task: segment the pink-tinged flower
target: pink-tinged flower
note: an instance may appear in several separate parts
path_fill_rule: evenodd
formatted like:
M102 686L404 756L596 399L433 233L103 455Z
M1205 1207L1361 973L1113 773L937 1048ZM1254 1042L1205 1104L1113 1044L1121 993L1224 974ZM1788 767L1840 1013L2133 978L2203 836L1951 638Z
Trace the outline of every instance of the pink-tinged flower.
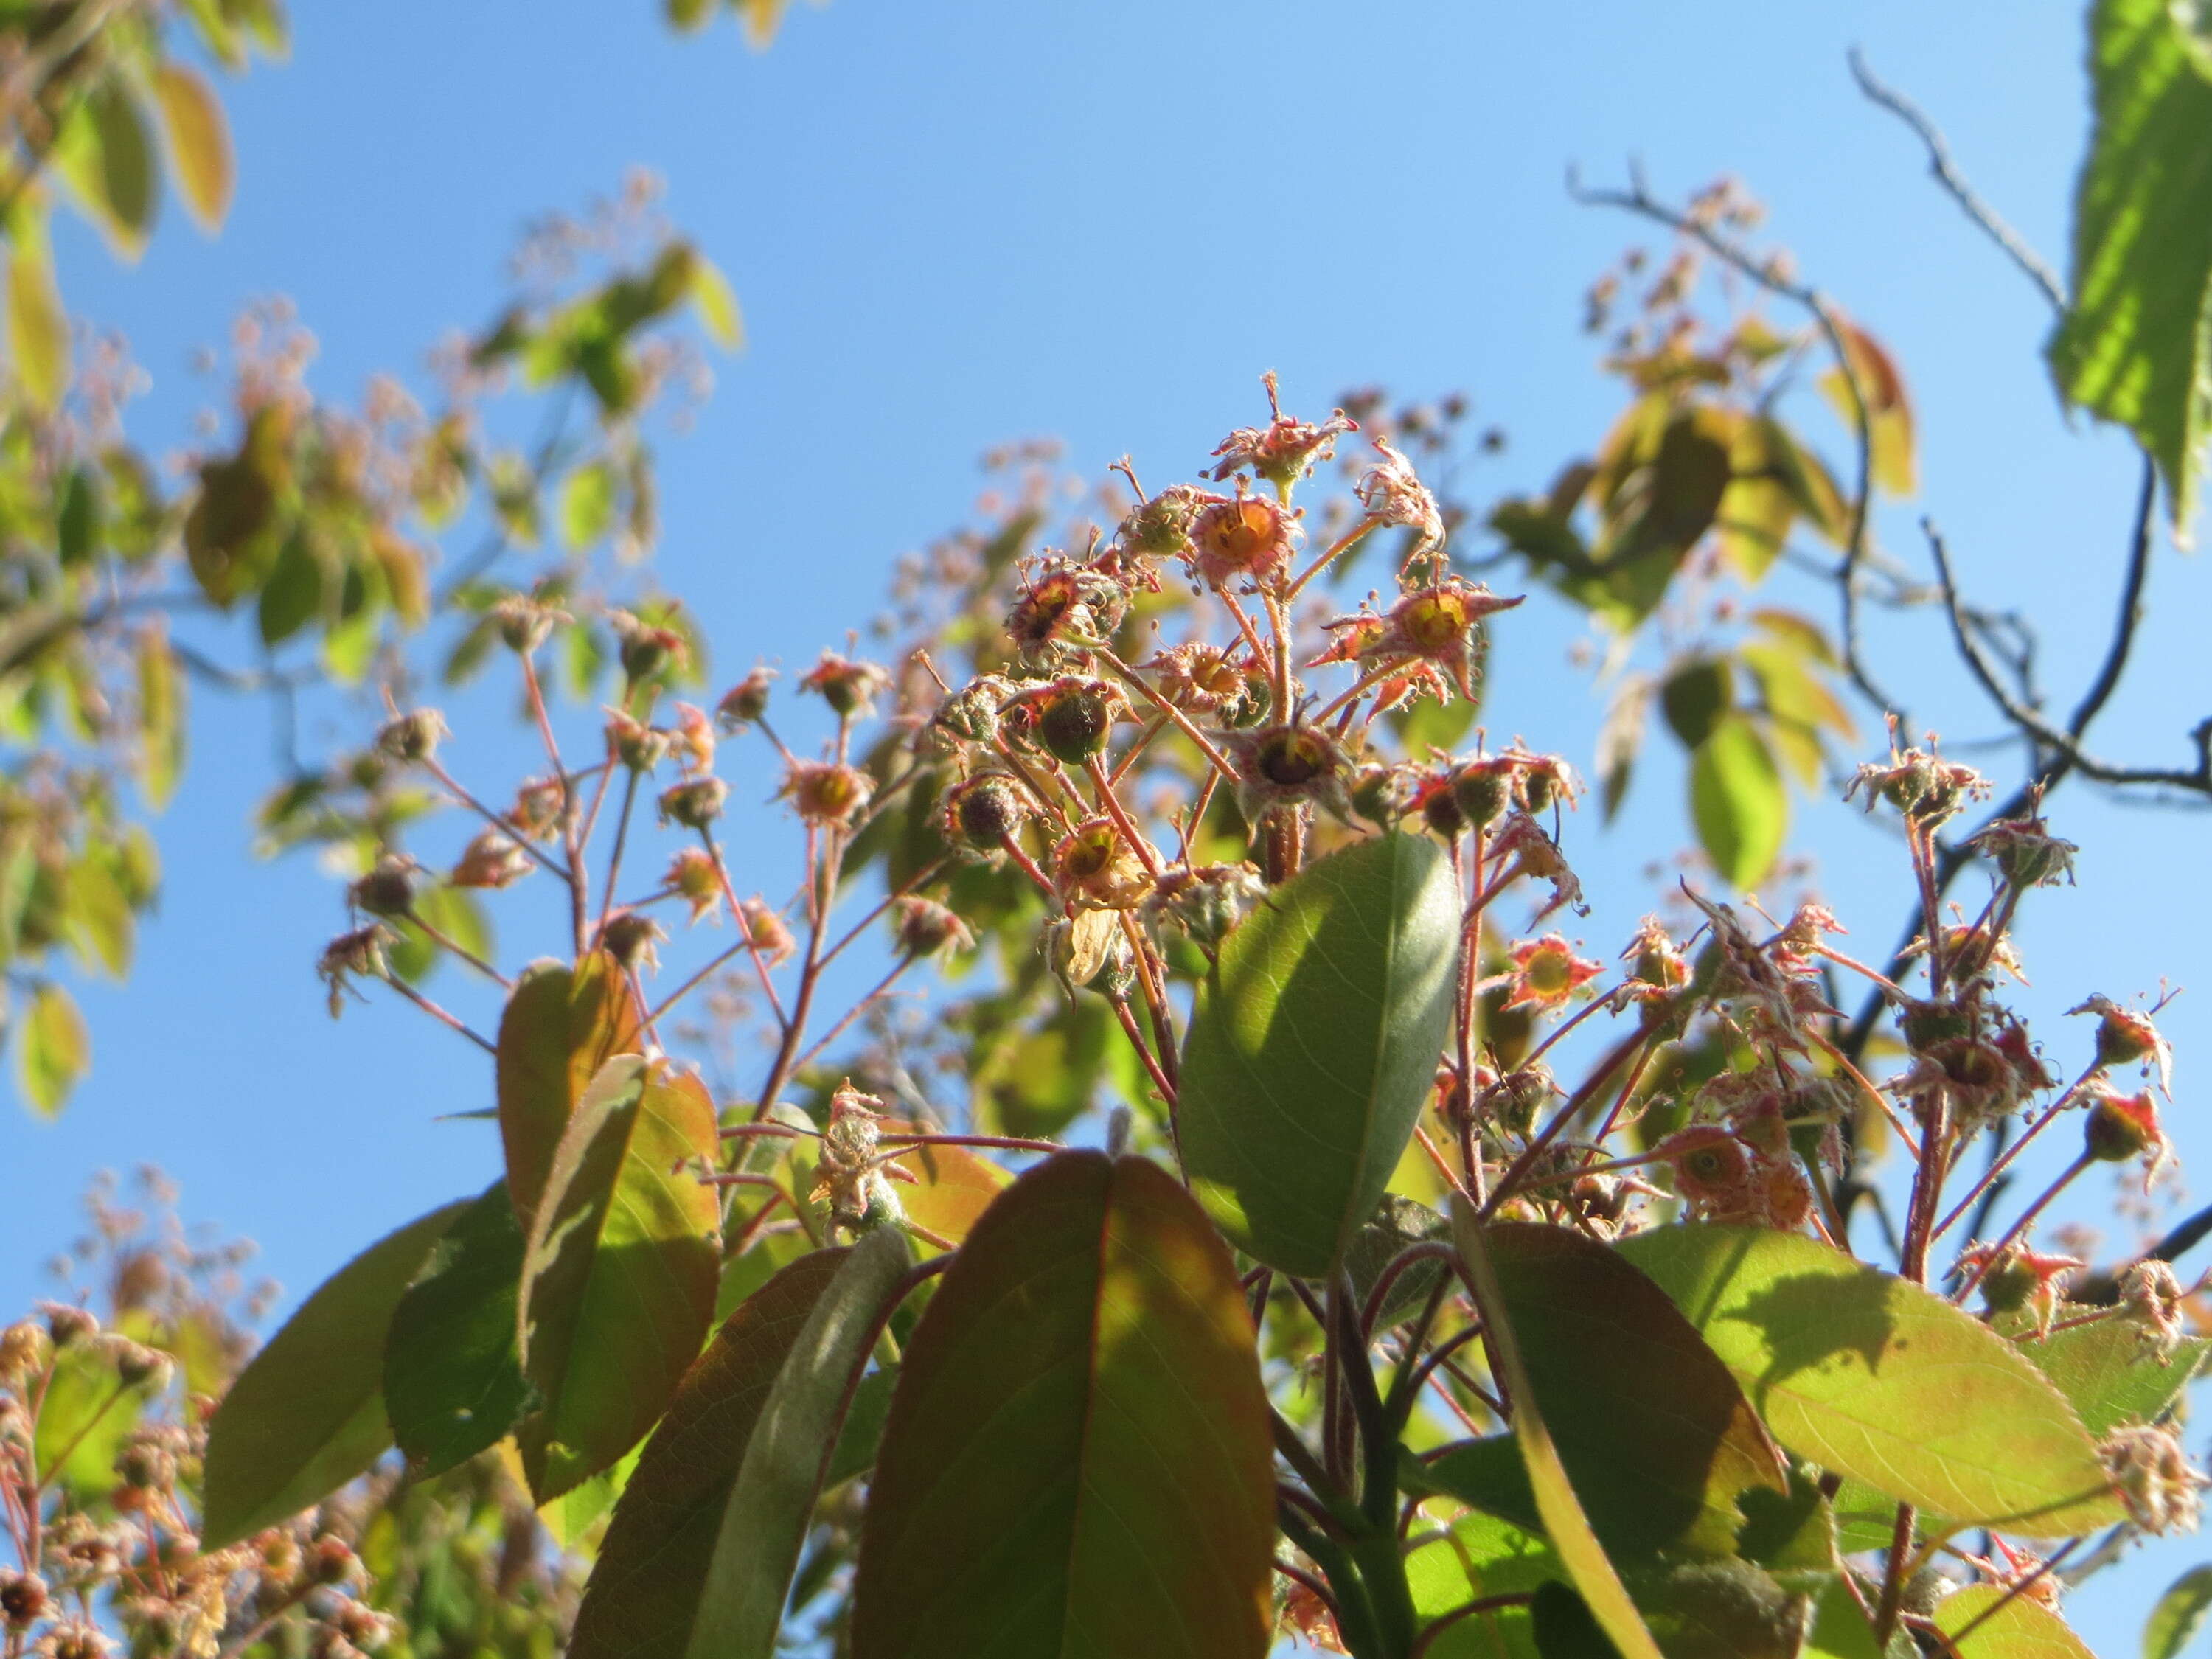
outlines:
M675 727L669 736L670 749L677 758L680 770L687 775L699 775L712 771L718 742L714 725L702 709L689 703L678 702Z
M716 718L724 732L734 734L748 724L759 720L766 710L775 672L764 666L756 666L747 676L723 696L717 707Z
M1072 652L1101 645L1109 641L1128 613L1128 590L1120 582L1083 565L1056 559L1020 589L1005 626L1018 650L1030 661L1050 663Z
M1844 793L1847 799L1863 789L1867 810L1871 811L1877 799L1887 802L1911 821L1931 826L1948 819L1972 800L1986 799L1990 793L1988 780L1972 768L1943 761L1934 754L1912 749L1891 754L1887 766L1871 763L1859 766Z
M1317 462L1332 457L1336 437L1358 430L1357 423L1340 409L1317 427L1285 416L1279 406L1277 377L1271 372L1262 377L1273 416L1267 428L1236 428L1212 453L1220 459L1209 476L1218 482L1246 467L1271 483L1285 487L1308 475Z
M1987 1309L1999 1315L2027 1310L2033 1314L2038 1334L2047 1334L2071 1276L2086 1265L2079 1257L2037 1252L2017 1243L2000 1249L1993 1244L1978 1243L1960 1255L1954 1271L1969 1275L1979 1273L1978 1288Z
M1249 653L1202 642L1190 642L1163 650L1139 666L1152 674L1152 686L1160 696L1180 711L1233 728L1249 725L1255 711L1263 717L1273 700L1263 665Z
M2143 1349L2152 1354L2161 1366L2168 1366L2185 1334L2183 1307L2186 1294L2169 1264L2154 1258L2134 1262L2121 1276L2119 1285L2124 1316L2138 1326Z
M1577 990L1602 972L1602 965L1596 961L1577 957L1563 935L1554 933L1535 940L1522 942L1511 951L1510 994L1503 1006L1506 1008L1526 1006L1547 1010L1556 1009L1566 1002Z
M1379 526L1407 527L1418 532L1406 562L1408 565L1442 547L1446 533L1443 517L1432 493L1420 482L1409 460L1390 446L1388 438L1378 435L1374 441L1381 459L1354 486L1370 521Z
M1448 576L1430 586L1406 593L1390 610L1379 633L1362 649L1362 658L1412 658L1431 663L1449 674L1463 698L1474 699L1481 651L1477 626L1484 618L1522 604L1522 597L1499 598L1481 585Z
M2145 1061L2155 1070L2160 1092L2171 1099L2172 1048L2156 1029L2148 1013L2123 1007L2100 994L2067 1011L2073 1015L2093 1012L2100 1018L2096 1040L2096 1059L2101 1066L2115 1066Z
M1264 587L1281 582L1301 537L1295 514L1273 501L1240 493L1234 500L1218 500L1202 510L1193 523L1190 562L1201 580L1218 589L1244 580Z
M2093 1160L2123 1163L2139 1157L2143 1161L2145 1192L2171 1150L2151 1095L2148 1089L2126 1097L2102 1084L2094 1084L2081 1091L2090 1101L2085 1127L2085 1151Z
M889 672L876 664L847 658L836 653L825 651L817 665L798 681L800 689L820 696L841 718L865 719L873 712L873 698L891 684Z

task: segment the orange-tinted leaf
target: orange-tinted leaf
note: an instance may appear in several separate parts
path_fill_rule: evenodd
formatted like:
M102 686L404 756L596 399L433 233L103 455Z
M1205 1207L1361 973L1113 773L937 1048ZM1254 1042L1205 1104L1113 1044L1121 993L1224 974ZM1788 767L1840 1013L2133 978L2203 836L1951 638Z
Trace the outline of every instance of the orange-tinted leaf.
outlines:
M1211 1659L1258 1659L1268 1648L1273 1493L1268 1415L1251 1328L1228 1251L1189 1195L1164 1171L1143 1160L1085 1152L1060 1154L1015 1182L986 1214L947 1272L908 1344L872 1477L854 1593L853 1650L858 1659L959 1659L986 1650L1006 1659L1070 1653L1204 1653Z
M647 1443L610 1524L583 1596L568 1654L575 1659L679 1659L687 1645L726 1503L763 1408L794 1343L848 1251L815 1251L778 1273L732 1314L682 1382L661 1423Z
M525 969L502 1015L497 1043L496 1091L509 1189L519 1218L527 1231L557 1144L578 1099L606 1061L617 1054L639 1051L641 1024L635 1001L618 966L603 952L594 952L576 969L547 959Z
M167 135L172 167L188 209L203 228L211 231L218 228L228 212L235 179L229 131L223 110L208 82L191 68L173 61L161 64L154 72L154 86Z

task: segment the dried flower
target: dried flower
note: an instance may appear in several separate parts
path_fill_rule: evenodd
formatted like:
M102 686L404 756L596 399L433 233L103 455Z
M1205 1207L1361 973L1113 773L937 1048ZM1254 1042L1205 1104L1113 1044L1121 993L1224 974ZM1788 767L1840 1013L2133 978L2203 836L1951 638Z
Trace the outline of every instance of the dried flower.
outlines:
M713 914L723 898L723 886L719 867L712 856L702 848L686 848L675 854L664 877L664 885L680 894L690 906L690 921L695 924Z
M606 708L605 738L608 752L630 771L648 775L668 753L672 739L670 732L648 726L623 710Z
M46 1583L35 1573L8 1571L0 1572L0 1619L12 1632L27 1630L44 1614L51 1602Z
M1124 910L1135 908L1152 891L1152 882L1145 864L1109 817L1085 820L1062 839L1054 850L1053 873L1062 900L1075 908Z
M1319 726L1292 724L1270 726L1253 732L1233 734L1228 746L1238 775L1237 799L1241 813L1255 831L1267 814L1307 806L1317 808L1344 822L1350 819L1349 787L1353 773L1352 760L1336 739Z
M506 820L520 835L532 840L548 840L558 832L568 799L566 789L559 778L526 781L518 790L515 805L507 813Z
M526 657L543 646L555 628L572 622L569 613L528 595L509 594L495 604L490 614L505 646Z
M2085 1265L2080 1258L2069 1255L2039 1253L2017 1243L2002 1248L1979 1243L1961 1254L1954 1271L1969 1276L1979 1273L1978 1290L1990 1313L2002 1316L2028 1309L2033 1314L2038 1335L2047 1334L2071 1276Z
M1448 672L1462 697L1474 699L1480 659L1480 624L1484 618L1522 604L1522 596L1505 599L1492 594L1486 586L1447 575L1430 586L1413 590L1401 597L1358 653L1364 658L1418 658Z
M372 869L348 886L348 903L359 912L381 918L404 917L411 911L416 902L416 865L405 856L387 853L379 857Z
M2185 1334L2182 1304L2186 1295L2168 1262L2151 1257L2134 1262L2121 1274L2118 1285L2124 1315L2138 1326L2144 1350L2152 1354L2161 1366L2168 1366Z
M2154 1100L2148 1090L2124 1097L2107 1086L2095 1085L2082 1091L2091 1097L2084 1128L2085 1152L2094 1160L2121 1163L2140 1157L2143 1160L2145 1192L2171 1149L2162 1128Z
M673 731L668 734L670 750L676 755L680 770L689 776L710 772L714 762L717 743L715 728L703 710L694 705L680 702L676 704L677 717Z
M529 874L534 864L521 845L509 835L497 828L487 828L472 838L447 878L450 885L459 888L500 890L510 886Z
M789 799L803 821L817 827L848 827L864 811L873 793L874 782L868 774L855 766L835 762L793 762L777 798Z
M1263 666L1248 653L1201 642L1189 642L1164 650L1139 666L1153 673L1153 689L1170 704L1181 711L1231 729L1242 728L1263 717L1272 705L1272 691Z
M2076 845L2051 835L2041 817L1999 819L1972 837L1968 843L1994 861L2008 881L2016 889L2056 885L2062 879L2072 881L2074 856L2079 850Z
M1381 459L1354 487L1370 521L1378 526L1409 527L1417 534L1405 562L1408 565L1442 548L1446 533L1443 517L1432 494L1421 483L1410 462L1391 446L1387 437L1379 434L1373 440Z
M29 1378L44 1370L52 1357L52 1340L46 1330L28 1319L15 1322L0 1332L0 1387L21 1390Z
M660 821L697 830L706 830L723 814L729 787L719 778L696 777L672 787L659 796L659 807Z
M1016 833L1033 814L1027 793L1012 777L1001 773L983 773L957 784L945 793L940 818L945 836L956 848L972 855L995 859L1001 853L1005 839Z
M1914 748L1899 753L1893 750L1888 765L1861 764L1845 791L1845 799L1863 789L1867 810L1871 811L1877 799L1887 802L1909 819L1931 828L1955 815L1970 801L1986 799L1990 790L1987 780L1972 768L1943 761L1933 754Z
M1120 627L1128 611L1128 591L1121 582L1085 566L1055 559L1021 589L1005 623L1009 635L1025 661L1048 665L1073 653L1105 643Z
M684 635L671 628L647 623L629 611L617 610L609 615L618 641L618 658L629 685L634 687L683 665L689 649Z
M657 945L668 938L665 929L654 920L636 910L625 908L611 914L599 932L597 942L625 971L636 972L659 969Z
M1140 503L1126 516L1115 532L1115 543L1122 550L1140 559L1188 556L1192 550L1192 531L1196 516L1206 504L1218 499L1189 485L1173 485Z
M1077 677L1064 677L1021 692L1006 703L1004 713L1013 730L1063 764L1079 768L1105 752L1116 720L1126 716L1129 706L1119 687L1108 681Z
M744 900L740 908L739 923L744 929L751 951L757 952L763 963L770 967L781 965L797 953L797 940L780 915L757 896Z
M2097 1448L2106 1472L2132 1517L2144 1530L2155 1534L2196 1529L2199 1522L2202 1488L2211 1482L2191 1463L2174 1429L2164 1426L2124 1425L2109 1431Z
M379 752L408 764L432 760L441 739L451 733L439 710L425 708L394 717L379 730L375 741Z
M2098 994L2068 1011L2069 1014L2096 1012L2100 1019L2096 1040L2096 1059L2100 1066L2118 1066L2142 1061L2149 1061L2155 1070L2160 1092L2171 1099L2172 1049L2146 1013L2122 1007L2109 998Z
M963 951L975 948L975 937L966 923L948 907L923 896L909 895L900 897L894 905L892 921L893 934L901 950L915 957L933 956L948 949Z

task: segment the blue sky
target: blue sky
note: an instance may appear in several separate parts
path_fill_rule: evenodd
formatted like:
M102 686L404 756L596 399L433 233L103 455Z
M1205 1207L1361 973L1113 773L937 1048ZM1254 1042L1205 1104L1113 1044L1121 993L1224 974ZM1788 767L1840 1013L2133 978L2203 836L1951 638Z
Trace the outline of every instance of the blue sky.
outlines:
M960 518L991 443L1052 434L1090 471L1129 450L1148 481L1189 476L1223 432L1258 415L1257 374L1272 367L1301 411L1370 381L1415 395L1462 389L1512 440L1491 480L1529 488L1595 440L1618 404L1578 327L1582 289L1642 228L1566 199L1566 166L1604 181L1635 155L1670 195L1733 172L1763 198L1803 270L1897 351L1919 408L1923 493L1879 526L1900 556L1917 557L1917 513L1940 517L1972 587L2039 617L2049 678L2070 703L2107 627L2136 469L2125 441L2061 419L2041 367L2042 304L1926 180L1917 145L1855 92L1843 63L1850 44L1937 116L1977 185L2057 263L2087 124L2080 8L2054 3L1493 6L1127 0L1117 7L848 0L795 11L771 52L749 53L731 26L678 40L645 0L299 7L292 60L226 87L240 157L237 208L217 240L171 213L138 265L119 269L88 233L58 240L71 304L127 334L155 385L133 419L150 447L178 442L206 389L185 366L251 296L289 293L323 343L314 382L339 398L497 308L501 260L526 218L612 189L632 162L666 176L669 210L732 275L752 336L691 434L661 442L665 580L691 599L730 668L766 655L797 665L866 618L892 559ZM245 818L269 777L260 712L200 696L192 772L161 828L172 880L128 987L89 991L97 1067L58 1125L0 1111L0 1161L30 1173L0 1218L0 1308L27 1299L92 1169L153 1159L182 1182L186 1213L257 1237L289 1303L374 1235L491 1176L496 1149L482 1126L428 1121L488 1100L482 1057L385 1007L325 1020L311 966L340 908L310 860L252 860ZM2117 806L2069 788L2057 817L2086 848L2079 887L2042 897L2023 925L2031 1014L2208 977L2200 817ZM2106 745L2134 757L2183 763L2185 730L2212 704L2202 568L2164 554L2135 682L2106 717ZM1490 724L1587 761L1601 699L1568 658L1572 618L1537 604L1498 634ZM1571 842L1600 907L1584 931L1608 952L1653 900L1639 866L1681 837L1680 778L1671 763L1649 767L1621 826L1605 833L1586 811ZM1834 807L1808 818L1825 890L1870 955L1898 924L1893 846ZM1875 656L1954 740L1993 729L1928 622L1882 625ZM2192 1559L2183 1545L2082 1592L2076 1610L2103 1650L2134 1641L2134 1609ZM2170 1019L2186 1090L2199 1026L2192 997ZM465 759L501 778L514 760L488 733ZM2212 1156L2212 1133L2176 1111L2183 1152ZM2109 1221L2109 1188L2097 1183L2075 1209ZM2087 1036L2052 1025L2044 1040L2072 1057Z

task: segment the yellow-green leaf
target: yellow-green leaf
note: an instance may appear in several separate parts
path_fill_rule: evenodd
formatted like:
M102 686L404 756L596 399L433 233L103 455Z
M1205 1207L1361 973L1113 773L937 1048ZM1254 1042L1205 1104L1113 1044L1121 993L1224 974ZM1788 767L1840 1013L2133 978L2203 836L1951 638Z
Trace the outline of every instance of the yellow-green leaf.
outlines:
M2069 1536L2124 1518L2091 1438L2069 1401L2004 1338L1939 1296L1805 1237L1754 1228L1693 1224L1663 1227L1626 1240L1617 1248L1675 1301L1732 1370L1775 1437L1803 1457L1955 1525L1987 1527L2027 1536Z
M70 342L68 324L56 285L43 225L27 224L27 216L19 216L10 235L8 266L7 337L9 360L15 377L33 402L49 410L58 405L70 379Z
M2204 460L2208 408L2212 406L2212 25L2202 9L2158 0L2098 0L2090 13L2089 39L2094 129L2075 192L2070 304L2047 344L2048 358L2062 398L2130 429L2162 476L2177 534L2185 536L2193 515L2195 478Z
M1982 1583L1967 1586L1937 1603L1933 1620L1958 1659L2097 1659L2093 1651L2061 1618L2026 1595L2013 1595L2002 1585Z
M1662 1659L1659 1649L1590 1525L1545 1421L1509 1315L1506 1297L1485 1243L1484 1231L1473 1206L1456 1192L1449 1199L1453 1235L1485 1321L1487 1346L1515 1407L1513 1426L1544 1528L1588 1608L1623 1659Z
M710 338L728 351L740 350L744 343L744 325L737 297L726 277L711 260L696 252L689 268L690 298Z
M616 499L616 477L612 466L603 459L580 465L563 481L559 494L559 514L563 541L572 550L580 550L599 542L611 526Z
M578 1100L609 1059L640 1050L640 1014L621 969L605 952L593 952L574 968L548 958L531 963L521 975L501 1016L495 1060L496 1094L510 1199L526 1233L560 1140Z
M59 986L47 982L33 991L19 1038L19 1081L27 1100L45 1116L57 1114L89 1067L89 1034L75 1000Z
M234 170L229 131L222 107L207 81L191 67L167 61L155 70L154 88L161 112L172 167L188 210L204 229L215 231L225 217L234 193Z
M1771 869L1786 836L1789 811L1787 792L1766 742L1749 720L1734 714L1718 721L1693 752L1690 774L1691 814L1701 844L1722 876L1739 889L1753 888Z

